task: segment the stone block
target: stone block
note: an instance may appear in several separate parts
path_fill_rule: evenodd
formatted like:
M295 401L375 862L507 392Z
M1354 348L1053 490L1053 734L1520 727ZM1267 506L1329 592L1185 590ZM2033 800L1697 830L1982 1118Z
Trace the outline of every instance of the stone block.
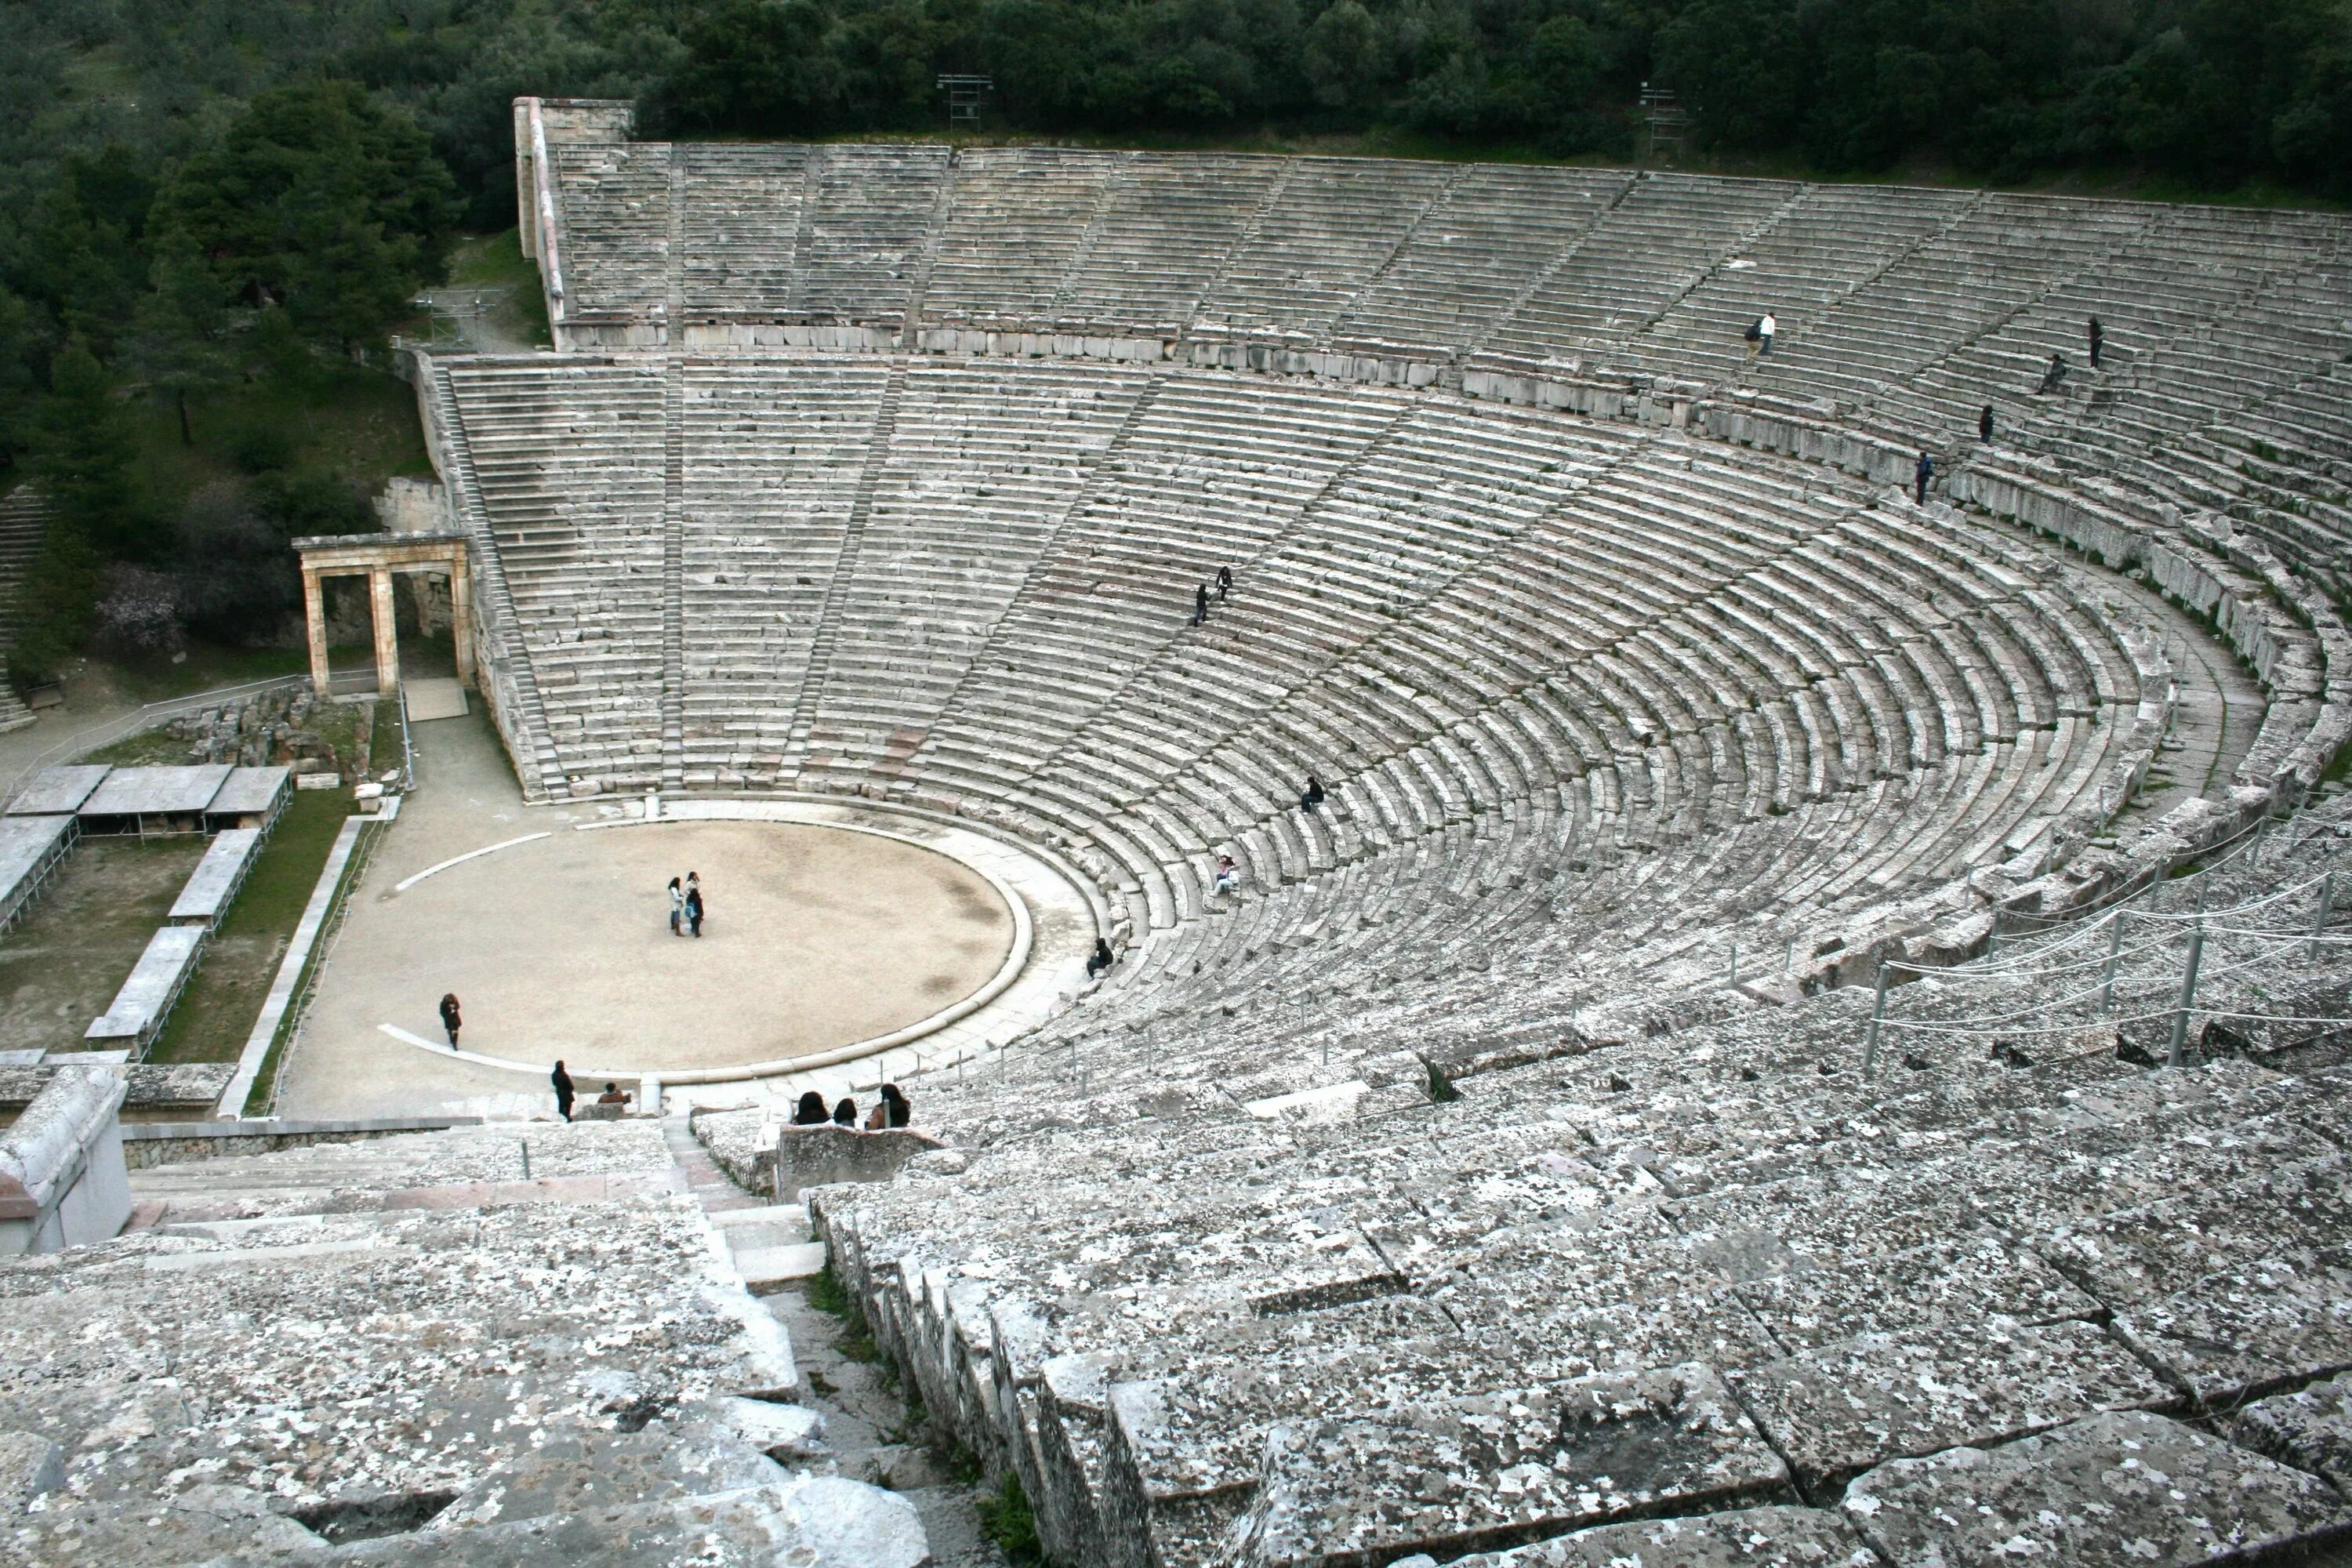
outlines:
M1790 1506L1770 1506L1696 1516L1607 1525L1496 1553L1456 1559L1450 1568L1873 1568L1879 1562L1845 1520L1834 1511ZM1424 1557L1401 1561L1391 1568L1433 1567L1433 1560Z
M2352 1375L2340 1377L2253 1403L2229 1420L2225 1430L2234 1441L2286 1463L2324 1475L2340 1488L2352 1491Z
M826 1124L819 1126L784 1126L779 1132L775 1167L775 1199L787 1204L797 1200L805 1188L838 1183L889 1181L908 1161L924 1152L946 1147L940 1139L904 1128L869 1132Z
M2179 1396L2095 1323L2071 1321L2036 1328L1996 1319L1935 1325L1898 1335L1869 1334L1729 1375L1743 1402L1809 1489L1832 1486L1856 1472L1894 1458L1924 1454L1961 1443L2000 1441L2105 1410L2170 1405Z
M2074 1568L2137 1568L2252 1560L2276 1549L2318 1545L2352 1533L2352 1510L2326 1482L2159 1415L2128 1412L2102 1414L1993 1450L1961 1446L1927 1458L1895 1460L1853 1480L1843 1505L1866 1542L1895 1568L1961 1568L1973 1564L2051 1563Z
M1234 1562L1254 1567L1390 1561L1418 1550L1446 1557L1538 1536L1662 1512L1692 1513L1793 1499L1787 1468L1763 1441L1711 1368L1696 1363L1633 1375L1605 1375L1553 1385L1436 1401L1381 1418L1328 1420L1276 1429L1269 1438L1260 1495L1236 1528Z

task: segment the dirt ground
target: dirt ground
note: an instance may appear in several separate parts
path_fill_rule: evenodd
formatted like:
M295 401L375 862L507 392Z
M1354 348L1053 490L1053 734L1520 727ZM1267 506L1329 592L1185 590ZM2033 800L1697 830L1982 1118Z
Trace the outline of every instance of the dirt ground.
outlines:
M79 1047L86 1026L104 1013L172 905L209 841L196 835L151 840L109 836L87 837L72 851L26 921L0 937L0 1049L71 1049Z

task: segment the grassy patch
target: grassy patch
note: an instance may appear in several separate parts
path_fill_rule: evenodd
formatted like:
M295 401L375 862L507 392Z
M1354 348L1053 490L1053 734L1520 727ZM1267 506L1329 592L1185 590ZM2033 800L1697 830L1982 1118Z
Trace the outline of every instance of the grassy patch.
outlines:
M362 831L343 870L337 893L297 982L292 1001L280 1022L241 1110L247 1118L266 1114L272 1104L288 1047L299 1029L320 964L338 926L350 889L356 886L382 834L381 826ZM319 792L340 801L342 792Z
M167 516L201 486L241 472L232 455L248 432L261 429L282 440L289 466L335 472L376 492L394 475L429 477L432 473L412 388L392 374L349 364L327 363L292 380L272 376L190 399L190 421L194 445L184 444L174 401L164 395L142 400L131 408L139 465L146 491Z
M1015 1563L1043 1563L1045 1559L1032 1509L1016 1475L1008 1472L996 1494L978 1499L977 1506L982 1534Z
M803 1292L811 1308L839 1319L844 1326L834 1347L847 1360L870 1365L882 1360L860 1306L829 1267L809 1278Z
M74 849L25 921L0 938L0 1048L69 1050L80 1047L88 1024L104 1013L177 897L205 846L194 835L142 841L128 836L91 836Z
M199 643L191 645L187 658L180 663L103 661L123 696L143 703L161 702L223 688L309 672L306 648L232 647ZM343 668L372 666L373 655L370 645L339 645L330 649L331 661Z
M341 791L307 791L296 793L210 943L190 984L149 1058L160 1062L231 1061L240 1053L350 807L349 795Z
M449 288L461 289L469 287L498 288L509 290L501 305L490 314L490 324L504 334L540 347L551 346L551 335L537 264L521 253L518 230L510 228L499 234L473 237L461 242L451 254Z

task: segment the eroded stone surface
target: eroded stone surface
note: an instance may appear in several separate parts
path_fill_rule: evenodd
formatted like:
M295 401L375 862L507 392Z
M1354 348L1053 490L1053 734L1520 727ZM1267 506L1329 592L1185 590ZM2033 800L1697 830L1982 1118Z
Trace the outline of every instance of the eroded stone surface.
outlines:
M2228 1422L2228 1434L2238 1442L2283 1461L2324 1475L2339 1487L2352 1491L2352 1376L2341 1376L2249 1405Z
M2337 1538L2352 1528L2352 1510L2326 1482L2154 1414L2105 1413L1993 1450L1960 1447L1927 1458L1895 1460L1854 1479L1843 1506L1866 1541L1898 1568L1945 1568L2029 1562L2108 1568L2199 1563L2227 1560L2286 1544Z
M1636 1521L1604 1526L1504 1552L1456 1559L1450 1568L1871 1568L1880 1561L1835 1511L1790 1506L1769 1506L1695 1517ZM1391 1568L1410 1568L1411 1559Z
M2095 1324L2072 1321L2037 1328L2001 1320L1972 1321L1962 1319L1898 1335L1868 1335L1729 1374L1743 1402L1810 1489L1824 1487L1884 1460L1968 1443L1996 1442L2102 1410L2171 1405L2178 1395Z
M1277 1430L1268 1440L1265 1474L1256 1501L1236 1528L1239 1561L1255 1566L1381 1559L1421 1550L1449 1556L1545 1530L1564 1531L1647 1511L1701 1512L1789 1497L1788 1473L1710 1369L1696 1364L1634 1376L1607 1376L1437 1403L1383 1420L1326 1420Z

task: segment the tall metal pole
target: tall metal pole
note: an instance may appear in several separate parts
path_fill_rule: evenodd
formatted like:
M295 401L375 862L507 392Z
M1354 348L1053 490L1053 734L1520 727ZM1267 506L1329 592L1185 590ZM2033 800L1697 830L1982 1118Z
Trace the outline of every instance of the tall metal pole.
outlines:
M2203 930L2200 918L2191 928L2188 952L2181 987L2174 1016L2167 1062L2167 1067L2178 1067L2184 1047L2189 1010L2193 1003L2201 958Z
M1735 988L1738 984L1739 976L1738 955L1738 943L1735 938L1730 946L1729 978L1728 984Z
M1873 1011L1868 1026L1863 1075L1866 1082L1874 1082L1876 1058L1885 1012L1888 984L1888 965L1882 956L1876 971Z
M2122 937L2123 910L2119 907L2110 914L2110 941L2104 966L2098 1009L2103 1016L2111 1011L2112 992Z
M2307 944L2307 961L2315 961L2319 956L2320 942L2332 913L2333 878L2332 871L2324 876L2316 919L2314 925L2312 938Z

